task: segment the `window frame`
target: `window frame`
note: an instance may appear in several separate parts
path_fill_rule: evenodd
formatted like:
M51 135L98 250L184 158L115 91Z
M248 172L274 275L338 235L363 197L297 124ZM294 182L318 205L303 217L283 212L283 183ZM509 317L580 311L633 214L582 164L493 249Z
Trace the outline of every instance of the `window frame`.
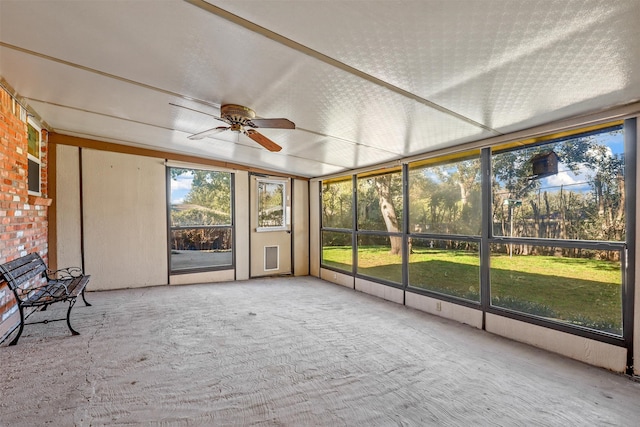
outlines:
M630 323L628 313L633 311L633 301L630 297L633 293L630 278L634 275L635 268L627 261L633 252L629 243L635 234L635 206L630 201L636 199L628 197L635 192L635 165L636 157L635 146L627 135L627 126L633 120L628 120L623 123L617 122L601 125L594 129L577 129L567 135L555 136L551 135L536 141L528 141L510 146L496 146L484 149L485 163L484 169L488 171L483 189L483 201L486 205L482 212L486 216L483 222L483 235L488 236L483 241L481 265L482 284L481 295L482 305L485 312L498 315L557 330L619 346L627 346L632 338L634 323ZM587 240L531 237L498 236L494 234L493 223L493 194L491 190L491 181L493 177L493 155L547 144L610 131L618 128L622 129L625 161L624 174L625 180L628 184L625 188L626 195L625 220L627 230L624 241ZM620 268L621 276L622 330L620 335L527 313L492 304L491 283L490 246L495 244L541 246L594 250L604 250L619 251L621 255Z
M27 186L29 195L38 196L38 197L42 195L42 128L31 116L27 116L27 141L29 138L29 126L34 129L38 139L37 144L38 144L37 151L38 157L34 156L30 151L29 147L27 145ZM32 163L37 165L37 191L31 189L31 185L29 169Z
M356 278L362 278L385 285L402 289L406 292L422 294L430 297L479 310L486 313L516 320L621 347L632 348L634 331L635 269L636 204L635 197L636 187L637 119L629 118L573 128L524 139L512 140L469 150L464 153L458 152L427 158L403 162L403 223L401 232L395 233L371 230L358 230L358 178L362 176L373 176L385 173L388 169L382 168L360 173L356 172L319 181L319 195L320 241L319 262L321 268L347 274ZM609 240L588 240L554 239L534 237L517 237L495 235L493 230L492 159L493 153L556 142L609 131L619 126L623 131L624 155L624 174L626 203L624 207L626 233L623 241ZM490 268L491 248L494 244L517 244L593 250L619 251L621 260L620 264L622 307L622 335L592 328L491 305L491 272ZM481 206L478 213L481 217L481 235L459 235L410 231L409 214L411 204L409 197L409 170L419 166L447 162L466 156L475 151L480 153L481 187ZM411 238L421 238L479 243L480 261L480 302L410 286L408 274L408 247ZM367 235L385 236L396 235L403 238L403 280L401 285L381 278L366 276L358 273L358 237ZM323 184L348 179L352 181L353 191L352 226L347 229L328 227L323 221ZM349 271L325 264L323 258L323 234L332 232L351 235L351 249L353 262Z
M257 214L256 223L257 225L256 232L263 232L286 231L288 230L290 222L287 206L287 181L278 179L257 177L256 182L256 216ZM260 226L260 212L262 211L261 202L261 184L265 184L280 185L282 188L282 199L281 203L282 217L281 225L273 226Z
M166 172L167 204L167 255L169 275L176 275L215 271L235 269L236 263L236 249L235 210L235 174L227 170L221 170L195 165L182 166L166 165ZM230 201L229 224L215 225L179 225L181 226L172 225L171 213L172 209L172 190L171 183L172 179L171 172L172 169L180 169L192 171L202 171L229 174L230 180ZM230 230L231 236L231 262L227 264L203 266L175 269L172 260L172 240L173 232L185 230Z

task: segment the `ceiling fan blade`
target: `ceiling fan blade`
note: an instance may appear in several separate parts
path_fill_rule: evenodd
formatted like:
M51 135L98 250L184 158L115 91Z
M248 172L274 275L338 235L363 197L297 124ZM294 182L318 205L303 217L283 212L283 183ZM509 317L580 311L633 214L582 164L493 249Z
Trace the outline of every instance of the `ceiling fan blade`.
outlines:
M252 129L247 129L244 133L250 138L268 150L274 152L280 151L283 148L265 136L256 131Z
M291 129L295 129L295 124L289 120L285 118L267 118L265 119L252 119L251 122L252 127L261 128L272 128Z
M207 115L223 122L228 123L227 120L224 119L215 115L198 110L192 108L177 104L171 103L168 104L175 107L177 107L182 108L188 110L202 114Z
M229 127L217 127L215 128L209 129L205 131L189 136L188 139L193 140L199 140L204 138L221 132L230 129Z

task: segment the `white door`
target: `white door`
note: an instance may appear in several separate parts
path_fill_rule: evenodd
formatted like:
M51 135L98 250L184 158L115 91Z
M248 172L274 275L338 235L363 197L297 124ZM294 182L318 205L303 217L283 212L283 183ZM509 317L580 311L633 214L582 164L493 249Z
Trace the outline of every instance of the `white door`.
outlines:
M250 277L256 277L274 275L292 274L291 235L291 180L285 178L250 175L250 181L250 225L251 229L250 238Z

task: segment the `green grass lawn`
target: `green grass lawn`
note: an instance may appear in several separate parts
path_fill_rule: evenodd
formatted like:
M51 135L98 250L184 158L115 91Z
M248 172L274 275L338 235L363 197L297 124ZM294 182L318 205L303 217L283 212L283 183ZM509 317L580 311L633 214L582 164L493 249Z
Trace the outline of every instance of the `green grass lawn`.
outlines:
M493 305L614 333L621 334L621 287L622 280L619 262L579 258L568 258L549 256L514 256L491 254L491 288ZM409 256L409 284L413 287L422 288L479 302L479 288L480 262L478 253L453 250L417 249ZM388 247L373 246L361 248L358 255L358 272L370 276L401 283L401 256L390 255ZM351 271L351 247L326 247L323 251L323 264Z

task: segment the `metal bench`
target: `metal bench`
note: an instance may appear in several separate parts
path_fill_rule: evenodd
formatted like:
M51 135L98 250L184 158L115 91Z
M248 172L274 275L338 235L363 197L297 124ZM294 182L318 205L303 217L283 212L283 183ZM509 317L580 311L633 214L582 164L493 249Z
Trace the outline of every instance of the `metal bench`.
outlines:
M36 253L32 253L1 265L0 266L0 275L14 293L20 315L20 323L17 335L9 345L16 345L21 335L25 324L47 323L51 321L60 321L66 319L55 319L29 323L25 323L26 318L36 311L45 311L49 305L59 302L70 302L66 317L67 325L73 335L80 335L72 327L70 321L70 313L78 295L82 295L85 305L90 306L85 297L84 292L90 276L84 275L82 269L75 267L65 268L54 271L49 270L40 255ZM36 278L34 286L28 285Z

